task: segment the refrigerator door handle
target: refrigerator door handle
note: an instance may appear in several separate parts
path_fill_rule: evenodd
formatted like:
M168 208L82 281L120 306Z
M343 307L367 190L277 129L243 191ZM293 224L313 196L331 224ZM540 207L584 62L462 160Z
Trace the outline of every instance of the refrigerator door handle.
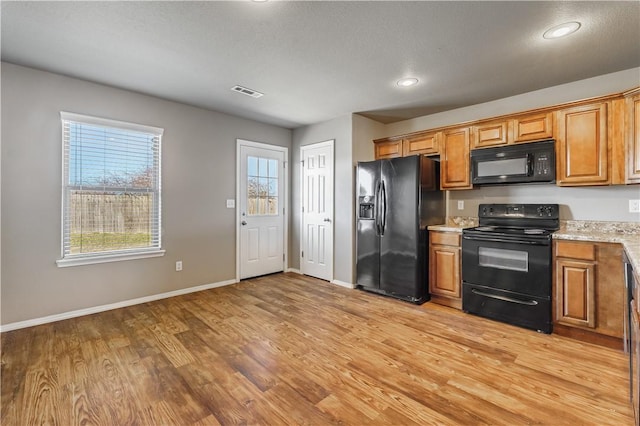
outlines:
M375 206L374 213L374 222L376 231L376 235L379 236L381 232L380 221L380 197L381 183L377 181L376 185L374 199Z
M387 204L386 188L384 180L383 180L381 185L381 189L382 207L381 206L382 214L381 231L381 235L384 235L386 226Z

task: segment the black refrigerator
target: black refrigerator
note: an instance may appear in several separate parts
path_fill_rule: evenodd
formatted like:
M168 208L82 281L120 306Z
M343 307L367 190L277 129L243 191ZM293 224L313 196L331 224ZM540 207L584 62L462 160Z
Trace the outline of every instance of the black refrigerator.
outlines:
M357 166L357 188L356 287L363 290L374 292L419 304L429 300L428 283L428 236L427 225L444 224L445 212L444 192L439 190L439 162L424 156L412 156L369 162L359 162Z

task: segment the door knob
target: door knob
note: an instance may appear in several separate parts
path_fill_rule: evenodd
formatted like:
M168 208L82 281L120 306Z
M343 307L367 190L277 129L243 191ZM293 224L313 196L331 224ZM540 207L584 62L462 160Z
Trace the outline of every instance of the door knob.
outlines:
M245 226L246 224L247 226L247 222L243 220L241 223L241 225Z
M322 221L327 222L331 222L331 219L329 218L324 218L324 220Z

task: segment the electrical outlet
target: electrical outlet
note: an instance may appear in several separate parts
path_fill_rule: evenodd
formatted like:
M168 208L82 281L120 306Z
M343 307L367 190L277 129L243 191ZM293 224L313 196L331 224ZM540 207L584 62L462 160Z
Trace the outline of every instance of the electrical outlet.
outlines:
M227 199L226 202L226 207L229 208L235 208L235 200L233 199Z
M629 212L632 213L640 213L640 200L629 200Z
M176 271L182 271L183 265L182 266L182 261L176 261L176 268L175 266Z
M464 200L458 200L457 205L458 210L463 210L464 208Z

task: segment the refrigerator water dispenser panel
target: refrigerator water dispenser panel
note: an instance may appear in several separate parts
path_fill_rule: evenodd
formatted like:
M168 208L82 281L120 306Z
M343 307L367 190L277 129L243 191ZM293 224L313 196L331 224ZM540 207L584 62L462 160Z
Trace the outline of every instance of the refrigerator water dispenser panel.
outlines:
M374 204L370 201L370 197L366 196L364 197L360 197L359 210L359 218L364 219L374 219Z

